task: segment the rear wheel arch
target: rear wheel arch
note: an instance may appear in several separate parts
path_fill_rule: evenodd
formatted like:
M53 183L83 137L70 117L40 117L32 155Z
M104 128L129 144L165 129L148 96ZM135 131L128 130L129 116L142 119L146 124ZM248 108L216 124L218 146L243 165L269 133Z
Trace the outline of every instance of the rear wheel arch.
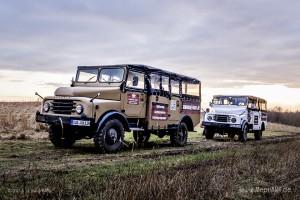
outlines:
M190 117L186 115L183 117L181 118L183 119L181 119L179 124L178 125L183 122L184 123L186 124L188 131L194 131L194 127L193 122L191 118L192 117Z
M96 129L97 133L105 124L107 122L110 120L115 119L119 120L122 124L124 128L125 131L130 131L129 124L127 119L125 115L124 114L114 110L112 110L103 114L99 119L97 123L97 131Z

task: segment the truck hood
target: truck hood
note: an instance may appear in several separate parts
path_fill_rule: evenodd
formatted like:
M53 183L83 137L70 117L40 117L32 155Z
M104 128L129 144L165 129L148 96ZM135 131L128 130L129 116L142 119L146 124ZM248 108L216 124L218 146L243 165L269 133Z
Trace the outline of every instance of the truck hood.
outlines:
M224 106L215 106L211 107L210 112L210 113L215 114L225 114L240 115L244 113L246 111L247 111L246 107L235 106L231 106L228 105Z
M59 96L76 97L85 97L92 98L96 96L97 96L98 92L101 95L97 98L100 99L105 99L120 100L120 93L121 95L120 87L75 87L61 87L57 89L56 90L54 93L55 96Z

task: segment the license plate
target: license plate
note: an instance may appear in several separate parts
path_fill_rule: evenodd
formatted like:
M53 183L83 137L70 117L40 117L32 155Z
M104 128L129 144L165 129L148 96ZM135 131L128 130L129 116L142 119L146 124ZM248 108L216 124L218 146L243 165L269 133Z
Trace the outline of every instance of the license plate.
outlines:
M71 120L70 124L73 126L90 126L90 121L82 120Z

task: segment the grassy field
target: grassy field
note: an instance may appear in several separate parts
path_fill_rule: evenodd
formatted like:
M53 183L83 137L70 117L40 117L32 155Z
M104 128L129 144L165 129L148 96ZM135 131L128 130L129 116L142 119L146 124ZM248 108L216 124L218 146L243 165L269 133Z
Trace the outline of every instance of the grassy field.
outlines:
M86 140L78 141L72 149L55 149L47 139L46 127L40 127L34 121L34 114L39 104L32 103L24 110L20 109L25 104L20 104L0 106L2 115L0 134L0 199L300 199L300 194L300 128L275 124L269 124L268 130L264 133L263 140L259 142L253 140L252 134L246 144L220 136L216 136L215 140L207 140L203 138L201 128L197 127L197 132L189 133L189 144L183 148L176 148L171 146L167 137L163 139L151 135L150 144L138 149L134 144L130 133L126 134L127 147L121 152L117 154L98 154L94 148L92 140ZM8 110L9 106L20 113L3 114L4 109ZM22 119L11 122L9 118L14 119ZM10 128L2 126L10 123Z

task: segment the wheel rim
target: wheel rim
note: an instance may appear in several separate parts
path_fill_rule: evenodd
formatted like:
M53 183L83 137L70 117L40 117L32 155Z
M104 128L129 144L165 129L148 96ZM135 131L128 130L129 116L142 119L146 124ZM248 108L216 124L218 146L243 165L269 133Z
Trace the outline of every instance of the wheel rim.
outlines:
M115 128L112 128L108 129L108 130L105 136L105 140L108 145L113 145L117 143L119 139L119 136L117 130Z

